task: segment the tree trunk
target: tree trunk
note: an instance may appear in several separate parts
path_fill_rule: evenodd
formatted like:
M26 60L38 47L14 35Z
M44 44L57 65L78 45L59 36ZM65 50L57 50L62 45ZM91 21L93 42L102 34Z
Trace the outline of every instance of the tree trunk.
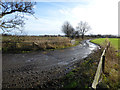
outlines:
M82 39L84 39L84 34L82 34Z

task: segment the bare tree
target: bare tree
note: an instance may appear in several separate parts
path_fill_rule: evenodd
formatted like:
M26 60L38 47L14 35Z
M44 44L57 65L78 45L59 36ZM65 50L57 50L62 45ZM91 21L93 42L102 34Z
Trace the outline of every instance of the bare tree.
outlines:
M89 31L91 29L87 22L80 21L82 22L78 23L78 26L76 27L78 30L79 34L83 35L82 36L82 40L84 37L85 33Z
M64 23L62 27L62 32L68 37L73 37L74 31L75 31L71 24L67 21L65 22Z
M79 32L77 31L74 32L74 37L79 38L80 36Z
M20 28L24 26L25 23L24 22L25 17L24 16L25 12L26 14L30 14L32 15L34 14L33 7L36 3L34 2L0 2L0 6L2 10L2 12L0 12L0 20L1 18L0 24L0 28L1 28L3 32L10 32L14 29L19 29L20 31Z

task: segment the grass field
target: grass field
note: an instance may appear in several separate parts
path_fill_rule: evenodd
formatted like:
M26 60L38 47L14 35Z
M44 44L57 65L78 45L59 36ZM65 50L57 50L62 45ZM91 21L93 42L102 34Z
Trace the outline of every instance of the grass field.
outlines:
M107 38L110 42L112 46L113 47L117 50L120 50L120 47L118 47L119 45L118 44L120 43L118 43L120 40L120 38ZM91 40L91 42L101 45L104 45L106 41L106 38L101 38L97 39Z
M120 45L119 47L120 43L119 45L120 38L109 38L108 40L110 41L112 45L116 50L120 50Z
M100 38L98 39L94 39L90 41L94 43L95 43L99 45L101 45L105 42L106 38Z
M56 49L68 47L72 46L73 45L69 42L71 41L69 38L65 37L48 37L32 36L3 36L2 39L2 51L6 52L17 51L29 51L27 52L34 50L41 50L52 49Z

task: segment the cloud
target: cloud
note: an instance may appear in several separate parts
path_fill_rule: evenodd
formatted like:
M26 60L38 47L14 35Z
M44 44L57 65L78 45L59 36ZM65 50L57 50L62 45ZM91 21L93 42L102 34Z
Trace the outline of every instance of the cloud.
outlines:
M112 0L91 0L91 2L87 0L85 1L90 3L86 5L84 5L76 3L77 4L73 7L69 6L62 7L64 6L58 8L60 9L54 10L54 9L48 13L47 12L48 16L41 16L41 13L37 18L39 19L36 19L32 16L25 16L29 19L26 24L26 29L28 29L30 34L34 33L37 34L62 34L61 31L61 27L64 22L64 21L68 20L74 27L75 29L77 25L80 21L86 21L90 25L92 29L89 33L98 34L117 34L118 32L118 28L117 30L118 24L118 11L117 9L118 1ZM57 7L57 3L55 7L53 3L53 7L55 8ZM72 6L72 3L71 4Z
M62 14L67 15L69 14L69 10L61 9L58 11Z
M88 4L90 5L84 6L79 5L71 9L71 13L69 10L65 11L66 10L60 10L60 12L69 17L72 17L68 20L73 24L74 28L77 24L75 24L81 21L87 21L92 28L91 32L94 32L94 34L117 34L118 32L117 25L118 21L117 23L118 18L117 18L118 16L117 3L118 5L117 1L111 0L93 0L92 3Z

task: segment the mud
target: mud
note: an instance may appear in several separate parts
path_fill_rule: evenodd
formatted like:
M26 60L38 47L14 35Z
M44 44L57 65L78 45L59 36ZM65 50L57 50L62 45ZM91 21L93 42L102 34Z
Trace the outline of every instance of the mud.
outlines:
M94 44L89 42L89 40L84 40L86 41L83 41L78 45L77 46L64 49L51 51L39 51L30 53L18 54L3 54L2 57L2 67L3 73L2 71L3 80L2 87L5 88L33 88L39 85L41 85L51 80L59 78L63 76L67 73L73 68L74 68L74 64L81 61L84 57L85 58L91 53L99 48L98 46Z

